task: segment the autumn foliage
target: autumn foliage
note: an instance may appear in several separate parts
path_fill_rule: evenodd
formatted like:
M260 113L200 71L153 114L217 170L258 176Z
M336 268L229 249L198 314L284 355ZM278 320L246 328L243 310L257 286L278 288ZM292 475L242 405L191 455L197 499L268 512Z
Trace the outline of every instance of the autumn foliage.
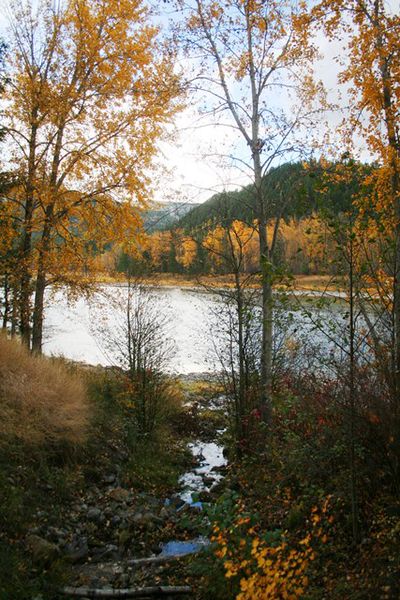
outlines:
M8 142L8 167L15 175L16 184L7 191L5 209L2 213L5 229L18 235L6 234L14 261L8 268L13 274L13 295L18 303L18 320L23 340L37 351L41 351L45 287L56 282L79 288L83 274L90 270L94 253L99 253L112 242L136 247L140 244L141 211L151 195L151 165L167 122L178 109L179 82L173 71L173 51L166 52L158 37L158 29L147 22L148 8L141 0L122 2L73 0L61 5L47 0L36 10L28 6L14 6L15 11L10 23L9 85L5 94L4 128ZM33 305L30 296L32 287L35 291Z

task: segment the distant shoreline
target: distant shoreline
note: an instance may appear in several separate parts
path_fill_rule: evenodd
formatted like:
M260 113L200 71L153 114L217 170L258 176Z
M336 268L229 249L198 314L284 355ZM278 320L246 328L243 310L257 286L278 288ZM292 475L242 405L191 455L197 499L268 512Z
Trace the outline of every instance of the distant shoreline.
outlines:
M214 275L192 276L176 274L162 273L154 273L153 275L143 275L143 282L150 285L155 285L158 287L176 287L199 288L205 286L232 287L234 283L233 275ZM298 292L304 291L333 292L339 292L342 288L342 281L329 275L297 275L293 277L293 285L289 289L294 289ZM99 283L110 284L122 284L127 282L127 278L121 274L121 276L99 276L97 279ZM251 287L258 287L256 275L251 283ZM276 289L284 289L288 287L284 285L276 285Z

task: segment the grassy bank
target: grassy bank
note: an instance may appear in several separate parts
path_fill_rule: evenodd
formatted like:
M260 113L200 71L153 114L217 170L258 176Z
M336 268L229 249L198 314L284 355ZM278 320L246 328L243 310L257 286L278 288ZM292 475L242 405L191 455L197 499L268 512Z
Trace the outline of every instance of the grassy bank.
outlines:
M177 440L174 428L181 409L181 398L177 383L171 383L176 394L171 394L169 404L165 405L153 433L146 436L139 434L131 409L125 402L125 383L120 374L99 368L85 368L62 361L31 356L19 343L0 337L0 421L0 599L9 600L40 598L58 598L56 590L68 579L72 564L70 558L58 550L54 541L59 534L65 536L65 548L72 543L75 530L88 525L80 522L65 529L67 515L74 515L76 505L85 505L87 495L94 489L101 499L105 474L116 474L121 485L128 487L132 495L153 494L164 497L177 488L177 479L189 461L185 440Z

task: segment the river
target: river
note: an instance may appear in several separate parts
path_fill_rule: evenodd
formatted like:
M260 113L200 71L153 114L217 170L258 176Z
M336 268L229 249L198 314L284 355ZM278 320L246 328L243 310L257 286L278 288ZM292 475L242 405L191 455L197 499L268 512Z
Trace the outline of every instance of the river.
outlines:
M152 310L158 315L166 318L165 334L172 342L174 350L168 361L168 371L181 374L212 372L219 370L219 361L216 356L216 352L223 343L223 336L216 333L221 330L221 300L200 289L192 289L176 287L151 287ZM124 301L128 292L125 285L105 285L89 299L83 297L70 302L64 292L49 293L45 313L44 336L44 352L49 355L61 355L67 358L91 364L109 365L115 363L115 358L106 346L99 332L103 329L116 330L119 312L113 303L117 298ZM322 347L327 354L338 351L334 344L315 325L312 318L306 316L299 303L295 300L291 305L280 310L277 321L275 346L284 348L289 339L292 347L294 341L306 340L308 347ZM309 304L308 309L326 325L333 316L339 324L338 331L343 334L345 327L343 319L344 307L335 305L328 310L318 312Z

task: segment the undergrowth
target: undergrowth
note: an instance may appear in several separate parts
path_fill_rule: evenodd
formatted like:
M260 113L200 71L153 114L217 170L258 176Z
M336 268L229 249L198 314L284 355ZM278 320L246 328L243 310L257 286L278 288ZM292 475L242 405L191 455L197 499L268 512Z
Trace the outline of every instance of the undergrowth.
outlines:
M105 473L118 470L122 482L140 492L162 494L176 487L178 477L188 459L184 445L172 437L171 423L180 408L180 394L172 395L170 405L164 406L156 429L152 435L143 436L137 431L131 410L120 400L124 379L120 373L106 369L69 364L62 360L32 356L18 343L0 338L0 415L0 600L30 600L35 597L52 600L60 597L56 590L68 579L69 564L62 557L47 565L35 564L27 544L27 532L48 521L62 527L63 514L68 504L80 498L88 487L100 484Z

